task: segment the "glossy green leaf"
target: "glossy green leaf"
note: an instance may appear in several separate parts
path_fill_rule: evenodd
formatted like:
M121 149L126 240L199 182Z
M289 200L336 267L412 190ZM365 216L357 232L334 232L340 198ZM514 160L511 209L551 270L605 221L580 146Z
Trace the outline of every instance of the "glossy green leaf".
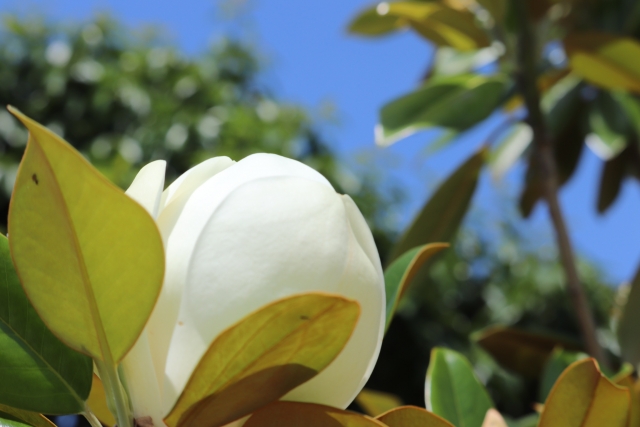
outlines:
M561 347L573 350L580 350L579 344L550 334L535 333L509 327L493 326L474 334L473 339L503 367L531 379L538 379L548 359L556 347Z
M33 427L55 427L55 424L43 415L36 412L22 410L5 405L0 405L0 413L9 415L10 416Z
M2 369L0 376L0 403L25 410L51 414L64 414L81 412L84 407L84 401L90 392L93 364L90 358L69 348L54 336L40 319L27 298L14 269L9 250L9 243L6 237L0 235L0 287L3 302L0 306L0 365Z
M440 127L449 128L459 131L468 129L488 117L500 104L504 99L507 82L506 78L498 75L494 76L467 74L466 75L434 77L418 89L387 104L380 110L380 122L376 129L376 143L383 146L387 146L418 131L432 127Z
M475 375L472 367L465 357L452 350L441 348L434 348L432 352L425 385L425 400L427 409L447 420L457 427L480 427L488 410L492 408L493 404L486 390Z
M348 427L386 427L383 423L363 415L326 406L308 403L288 402L275 402L256 411L248 420L243 427Z
M620 89L640 93L640 43L633 38L598 32L573 33L563 41L573 72L579 75L591 83L605 89Z
M601 374L594 359L586 359L574 363L561 375L551 391L542 411L538 427L626 427L629 416L630 404L630 392L625 388L617 386Z
M349 339L358 319L360 311L358 303L341 297L324 294L309 293L283 299L270 304L247 317L221 334L211 345L197 366L178 401L165 421L169 427L218 427L243 417L263 406L280 398L299 385L307 381L328 366L340 352Z
M44 322L66 345L111 365L117 363L133 345L143 328L154 306L162 284L164 269L164 252L160 234L152 218L142 207L109 182L66 142L46 128L13 109L14 113L30 131L29 141L17 177L9 213L10 246L15 265L29 299Z
M640 135L640 99L633 95L623 91L614 91L609 93L616 100L624 112L625 115L630 124L635 128L636 135Z
M588 358L587 354L580 352L571 352L558 347L551 354L548 358L544 366L541 376L539 392L539 402L545 402L550 392L557 380L566 369L572 364L580 360Z
M403 405L402 401L399 397L392 394L364 388L358 395L355 400L355 401L366 414L374 417L395 408L399 407Z
M631 283L631 287L625 303L621 317L618 323L617 332L617 336L620 347L621 355L622 359L630 363L635 366L639 366L640 362L640 339L638 339L640 335L640 267L634 277Z
M388 329L400 300L405 293L412 280L427 261L433 256L450 245L446 243L432 243L411 249L395 260L384 272L386 299L386 331Z
M419 34L439 46L448 46L461 50L472 50L488 46L490 41L487 35L476 23L474 15L464 8L458 9L451 7L443 2L401 1L399 2L383 2L360 13L349 25L349 30L353 33L368 36L377 36L386 34L404 27L411 27Z
M444 419L436 415L421 408L413 406L406 406L393 409L375 418L389 427L453 427L453 425Z
M451 242L467 211L475 190L480 172L485 161L487 151L483 148L468 159L451 174L437 189L421 210L393 248L390 255L391 262L412 248L433 242Z

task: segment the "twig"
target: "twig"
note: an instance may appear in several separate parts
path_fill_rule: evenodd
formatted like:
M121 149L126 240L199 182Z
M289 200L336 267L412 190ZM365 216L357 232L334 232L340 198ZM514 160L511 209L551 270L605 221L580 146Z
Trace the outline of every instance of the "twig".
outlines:
M537 45L525 2L521 0L512 1L519 27L517 55L518 71L518 84L526 105L528 113L528 121L533 131L533 143L539 155L533 158L534 166L539 168L540 174L543 180L544 195L555 232L561 260L567 280L567 289L576 314L582 337L588 353L595 358L605 367L610 366L607 357L597 339L596 329L593 315L584 290L579 278L574 254L565 222L558 199L558 179L557 170L549 133L540 105L540 97L537 85Z

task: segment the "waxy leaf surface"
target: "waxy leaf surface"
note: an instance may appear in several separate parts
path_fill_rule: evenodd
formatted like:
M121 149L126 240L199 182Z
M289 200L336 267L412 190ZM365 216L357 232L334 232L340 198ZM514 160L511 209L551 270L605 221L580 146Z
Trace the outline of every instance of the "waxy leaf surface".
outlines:
M412 280L416 275L422 266L433 256L449 246L449 244L443 243L433 243L414 248L406 252L392 263L384 272L386 299L386 330L388 330L400 300L405 293Z
M543 427L626 427L628 422L630 406L630 394L628 389L617 386L601 374L601 373L594 359L586 359L572 364L562 375L558 380L551 391L543 409L538 426Z
M482 148L460 166L440 185L418 214L391 251L390 260L393 261L406 252L418 246L434 242L451 242L466 213L476 188L480 171L485 162L486 150Z
M348 427L383 427L386 425L374 419L353 412L346 411L331 407L316 404L292 402L275 402L262 408L254 413L243 426L246 427Z
M282 397L291 390L310 379L331 363L347 343L358 320L360 309L357 302L341 297L327 294L309 293L283 299L270 304L247 317L218 336L200 361L178 401L165 421L171 427L219 427L247 415L259 408Z
M447 420L457 427L480 427L488 410L492 408L493 404L486 390L476 376L471 365L464 356L452 350L441 348L434 348L432 352L425 385L425 400L427 409Z
M411 406L406 406L393 409L375 418L389 427L453 427L453 425L444 419L422 408Z
M485 119L499 106L503 99L507 82L504 77L469 74L463 75L435 77L427 82L421 87L410 93L392 101L384 106L380 112L380 122L376 130L376 143L383 146L387 146L420 130L435 127L447 128L459 131L465 130Z
M12 109L14 113L29 130L29 141L17 177L9 213L9 227L11 252L24 289L37 312L54 334L72 348L112 365L120 360L133 345L143 328L154 306L161 287L164 273L164 254L161 237L153 220L144 209L107 180L66 142L46 128Z
M2 369L0 376L0 403L25 410L51 414L61 414L76 413L82 411L91 386L91 380L93 365L90 358L71 349L64 344L50 332L31 305L22 287L12 264L7 237L0 235L0 291L3 301L0 305L0 365Z

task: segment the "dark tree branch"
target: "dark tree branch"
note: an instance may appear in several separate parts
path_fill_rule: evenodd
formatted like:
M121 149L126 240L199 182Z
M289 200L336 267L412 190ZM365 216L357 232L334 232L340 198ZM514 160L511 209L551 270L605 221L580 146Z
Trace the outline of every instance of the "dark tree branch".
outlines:
M555 232L558 247L567 282L567 289L576 314L581 333L587 352L605 366L609 365L606 355L597 339L595 322L583 287L579 278L574 254L566 225L558 199L558 177L551 139L540 104L540 96L537 84L537 66L538 49L531 21L528 15L526 0L513 0L512 4L515 9L519 31L517 49L517 82L520 92L524 99L528 114L528 121L533 131L533 142L536 155L531 159L532 167L538 168L543 181L544 195Z

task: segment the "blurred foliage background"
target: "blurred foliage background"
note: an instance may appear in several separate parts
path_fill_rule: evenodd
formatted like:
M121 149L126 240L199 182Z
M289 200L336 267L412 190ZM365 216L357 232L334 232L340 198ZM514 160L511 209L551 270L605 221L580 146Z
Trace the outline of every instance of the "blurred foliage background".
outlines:
M136 33L103 16L71 28L42 20L5 17L0 33L0 105L11 104L66 138L119 187L127 187L141 166L154 159L168 160L167 183L196 163L212 156L226 155L236 160L256 152L270 152L301 160L326 175L339 192L351 194L372 227L383 260L388 260L393 244L401 234L385 221L385 214L402 200L402 191L381 181L374 166L353 172L338 159L322 136L321 127L301 107L280 102L260 81L261 66L256 53L242 43L228 38L197 57L186 57L152 31ZM579 341L579 329L565 289L565 280L551 236L534 245L530 236L540 230L523 230L516 225L517 213L506 200L500 218L476 209L459 213L466 222L451 224L452 248L435 260L420 281L416 281L401 306L384 343L381 356L368 387L394 393L406 403L424 406L424 379L432 346L446 346L467 353L501 411L513 417L531 413L539 383L500 366L472 340L473 334L497 323L537 331L552 331L571 341ZM532 158L531 133L523 127L521 102L514 89L514 39L517 27L508 13L491 19L493 2L451 1L396 2L410 7L383 10L376 4L353 21L352 32L377 36L409 26L440 48L420 88L405 101L392 103L381 111L380 144L390 144L410 131L432 127L444 128L447 136L443 145L487 118L495 109L504 116L490 163L503 172L521 156ZM601 147L609 147L607 162L618 161L630 166L621 173L603 175L603 210L610 205L623 178L635 175L635 121L610 115L611 94L566 72L568 60L553 61L553 48L564 35L567 21L574 28L612 28L631 5L619 0L571 15L558 12L556 5L570 2L532 2L540 35L540 66L551 85L562 84L560 95L549 101L549 114L578 114L577 119L561 122L569 127L554 129L554 135L573 135L578 144L564 144L565 139L555 138L556 153L567 180L576 165L585 135L595 134ZM27 136L25 130L5 111L0 111L0 216L4 229L10 194ZM615 306L614 290L586 260L579 261L579 271L597 320L599 337L615 358L620 352L613 337L611 315ZM538 198L534 175L530 174L528 196L522 196L525 214ZM437 6L433 15L406 15L428 4ZM451 38L432 32L446 24ZM503 42L501 50L491 37Z

